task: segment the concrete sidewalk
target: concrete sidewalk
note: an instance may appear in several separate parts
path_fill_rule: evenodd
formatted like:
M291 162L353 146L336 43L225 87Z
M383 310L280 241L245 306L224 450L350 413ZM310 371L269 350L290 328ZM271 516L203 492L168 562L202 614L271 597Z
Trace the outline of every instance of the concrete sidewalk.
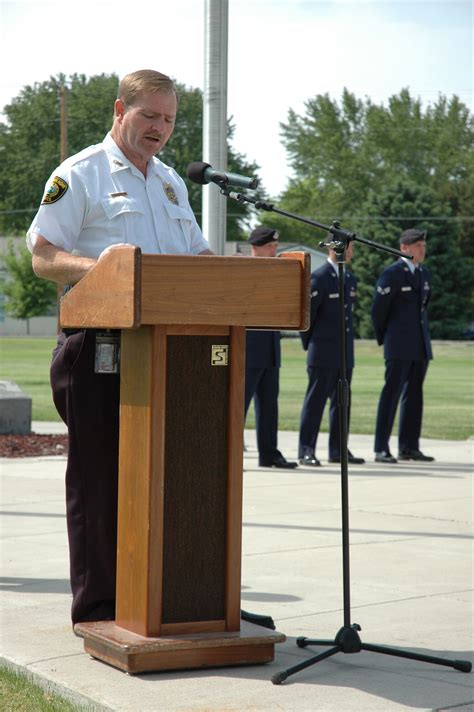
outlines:
M92 710L126 710L130 712L258 711L386 712L409 710L474 710L473 675L440 666L363 651L352 656L339 653L290 677L278 687L271 683L271 675L323 651L320 647L299 649L294 640L299 636L333 639L343 622L340 466L326 464L327 436L321 435L318 453L324 467L287 471L258 468L253 430L246 432L244 485L242 609L271 615L288 640L277 647L275 661L270 665L157 673L130 676L91 658L83 652L83 641L72 634L69 622L70 597L64 499L64 457L0 460L2 474L1 649L2 662L25 671L36 680ZM473 442L422 441L422 450L436 457L436 463L404 463L382 466L373 463L372 437L351 435L350 448L356 454L367 458L367 465L350 467L351 623L360 623L362 641L452 659L472 660L473 636L472 482ZM279 446L287 458L295 457L297 434L281 432ZM62 427L33 424L34 432L59 432Z

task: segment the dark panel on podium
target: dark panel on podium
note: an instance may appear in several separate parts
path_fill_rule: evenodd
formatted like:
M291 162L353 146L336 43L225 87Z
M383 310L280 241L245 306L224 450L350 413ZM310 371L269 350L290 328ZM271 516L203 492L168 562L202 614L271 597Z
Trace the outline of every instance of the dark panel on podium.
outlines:
M229 367L221 364L220 346L229 344L229 336L207 336L167 336L167 351L164 527L162 623L174 623L193 621L220 620L225 618L225 562L227 443Z

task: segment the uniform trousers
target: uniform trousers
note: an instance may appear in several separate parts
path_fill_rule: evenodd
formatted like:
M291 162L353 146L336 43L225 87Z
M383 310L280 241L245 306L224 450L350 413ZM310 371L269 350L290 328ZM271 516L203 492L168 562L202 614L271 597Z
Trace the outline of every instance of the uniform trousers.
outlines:
M377 413L375 441L374 448L375 452L389 451L389 442L398 405L400 400L399 433L399 450L418 450L422 424L423 400L423 384L428 365L428 360L410 360L386 359L385 383L380 396Z
M260 461L268 462L277 454L278 420L279 370L277 366L267 368L247 368L245 382L245 414L246 416L252 398L254 398L257 444Z
M341 453L338 390L338 384L340 377L340 369L324 368L308 366L307 370L309 381L306 392L301 415L299 441L299 457L309 454L314 455L321 423L326 402L330 398L329 425L329 458L340 458ZM346 369L346 377L350 385L352 377L352 369ZM349 396L348 419L347 427L349 432L350 410L350 398Z
M71 616L73 622L115 619L115 593L116 571L119 412L119 374L94 374L95 346L95 332L81 331L66 337L60 334L51 367L51 381L54 403L61 417L68 427L69 443L66 477L66 506L70 561L70 578L73 597Z

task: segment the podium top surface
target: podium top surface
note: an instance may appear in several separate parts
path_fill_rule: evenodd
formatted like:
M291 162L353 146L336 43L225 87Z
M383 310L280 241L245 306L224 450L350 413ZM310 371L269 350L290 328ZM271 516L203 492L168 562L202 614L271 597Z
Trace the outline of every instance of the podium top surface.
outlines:
M103 328L120 329L159 324L240 326L296 330L306 330L309 322L310 257L306 252L285 253L277 258L260 258L240 256L186 255L160 255L142 254L139 248L130 245L117 248L106 255L62 298L60 308L60 323L63 328Z

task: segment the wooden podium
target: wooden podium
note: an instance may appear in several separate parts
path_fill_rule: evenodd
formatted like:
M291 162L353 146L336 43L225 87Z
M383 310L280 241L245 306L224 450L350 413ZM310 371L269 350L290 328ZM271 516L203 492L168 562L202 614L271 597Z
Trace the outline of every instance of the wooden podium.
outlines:
M61 299L60 321L62 328L121 329L121 375L116 620L76 624L74 632L84 637L85 650L93 656L130 673L150 671L269 662L274 658L274 644L285 640L285 635L240 620L243 437L244 421L245 327L304 330L308 327L310 266L308 253L287 253L278 258L155 255L143 254L134 246L124 246L109 253Z

